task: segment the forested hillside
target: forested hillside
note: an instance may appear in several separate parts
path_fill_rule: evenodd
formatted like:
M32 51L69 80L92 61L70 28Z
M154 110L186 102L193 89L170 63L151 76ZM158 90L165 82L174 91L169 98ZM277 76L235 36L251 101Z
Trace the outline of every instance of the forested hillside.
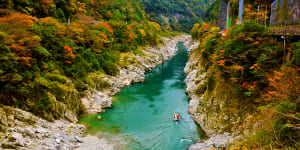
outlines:
M202 20L203 16L204 16L204 12L209 3L209 0L138 0L144 5L146 13L148 13L151 21L154 21L158 23L162 26L164 30L175 31L182 31L189 32L193 25L194 24Z
M92 72L101 74L114 75L118 73L119 56L123 52L128 52L141 53L138 47L147 44L155 45L158 42L157 35L160 31L160 27L157 23L148 21L142 6L138 2L123 0L95 0L91 1L81 0L41 0L37 2L30 0L21 1L5 0L1 0L0 3L0 68L0 86L1 90L0 94L1 104L13 106L32 112L38 115L51 120L63 117L62 110L69 110L73 113L80 113L82 108L80 99L84 94L90 81L87 75Z

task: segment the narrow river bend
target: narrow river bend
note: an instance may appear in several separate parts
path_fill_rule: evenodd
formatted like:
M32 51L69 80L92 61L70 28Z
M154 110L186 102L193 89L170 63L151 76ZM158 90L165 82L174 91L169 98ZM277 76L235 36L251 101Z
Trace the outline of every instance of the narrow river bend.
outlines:
M150 72L146 74L145 82L134 84L123 89L118 95L114 97L113 105L113 109L108 109L106 113L93 115L84 115L79 119L79 123L84 124L88 126L87 133L108 139L115 145L114 149L138 149L173 150L181 150L185 149L199 138L199 129L188 113L188 98L185 92L186 87L184 81L185 75L183 70L188 59L188 53L182 43L177 43L178 53L170 60L158 66ZM182 118L180 122L174 122L172 117L174 110L178 110L181 114ZM101 115L103 121L98 121L95 117Z

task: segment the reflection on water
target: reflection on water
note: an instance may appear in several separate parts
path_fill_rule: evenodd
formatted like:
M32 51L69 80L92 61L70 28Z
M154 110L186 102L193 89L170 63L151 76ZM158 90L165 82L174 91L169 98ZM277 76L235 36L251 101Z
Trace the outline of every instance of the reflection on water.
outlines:
M121 93L114 97L113 109L108 109L106 113L89 116L89 115L82 116L79 121L89 127L88 130L88 134L91 134L106 138L116 145L114 149L144 149L181 150L186 148L197 139L199 139L199 129L191 118L191 117L188 113L188 99L185 93L185 85L183 81L185 77L183 70L187 60L187 53L182 43L178 44L179 51L171 60L157 67L147 74L144 83L135 84L123 89ZM174 111L180 111L182 118L180 122L174 122L172 116ZM103 121L98 121L95 117L101 115Z

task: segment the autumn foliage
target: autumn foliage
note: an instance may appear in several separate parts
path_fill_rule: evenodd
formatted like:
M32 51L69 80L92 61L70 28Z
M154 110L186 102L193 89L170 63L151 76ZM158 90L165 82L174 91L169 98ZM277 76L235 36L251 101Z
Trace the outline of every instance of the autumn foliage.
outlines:
M300 97L300 88L299 86L300 84L299 69L297 69L289 67L284 67L279 71L274 71L272 74L268 75L268 81L269 85L267 89L266 88L266 92L263 96L263 99L267 101L274 101L287 100L289 99L295 101Z
M5 9L1 9L0 24L0 86L1 90L0 94L1 104L13 106L29 111L50 120L64 118L63 113L56 110L67 111L65 108L74 113L80 113L80 97L84 96L90 82L87 76L92 73L98 73L110 75L115 75L119 73L119 61L120 53L127 52L135 52L139 46L148 44L155 45L158 40L157 35L161 30L158 24L146 20L145 13L137 2L133 1L101 0L84 1L70 0L41 0L32 4L8 0L0 4L0 8L4 7ZM23 13L11 11L12 8ZM23 7L26 6L26 9L18 9Z

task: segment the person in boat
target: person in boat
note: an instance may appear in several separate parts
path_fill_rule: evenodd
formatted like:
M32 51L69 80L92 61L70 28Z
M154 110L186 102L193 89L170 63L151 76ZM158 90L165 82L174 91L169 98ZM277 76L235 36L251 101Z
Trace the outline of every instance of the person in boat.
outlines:
M175 120L179 120L180 118L180 114L177 110L176 113L175 111L173 117Z
M173 117L175 120L177 117L177 116L176 112L174 112Z

